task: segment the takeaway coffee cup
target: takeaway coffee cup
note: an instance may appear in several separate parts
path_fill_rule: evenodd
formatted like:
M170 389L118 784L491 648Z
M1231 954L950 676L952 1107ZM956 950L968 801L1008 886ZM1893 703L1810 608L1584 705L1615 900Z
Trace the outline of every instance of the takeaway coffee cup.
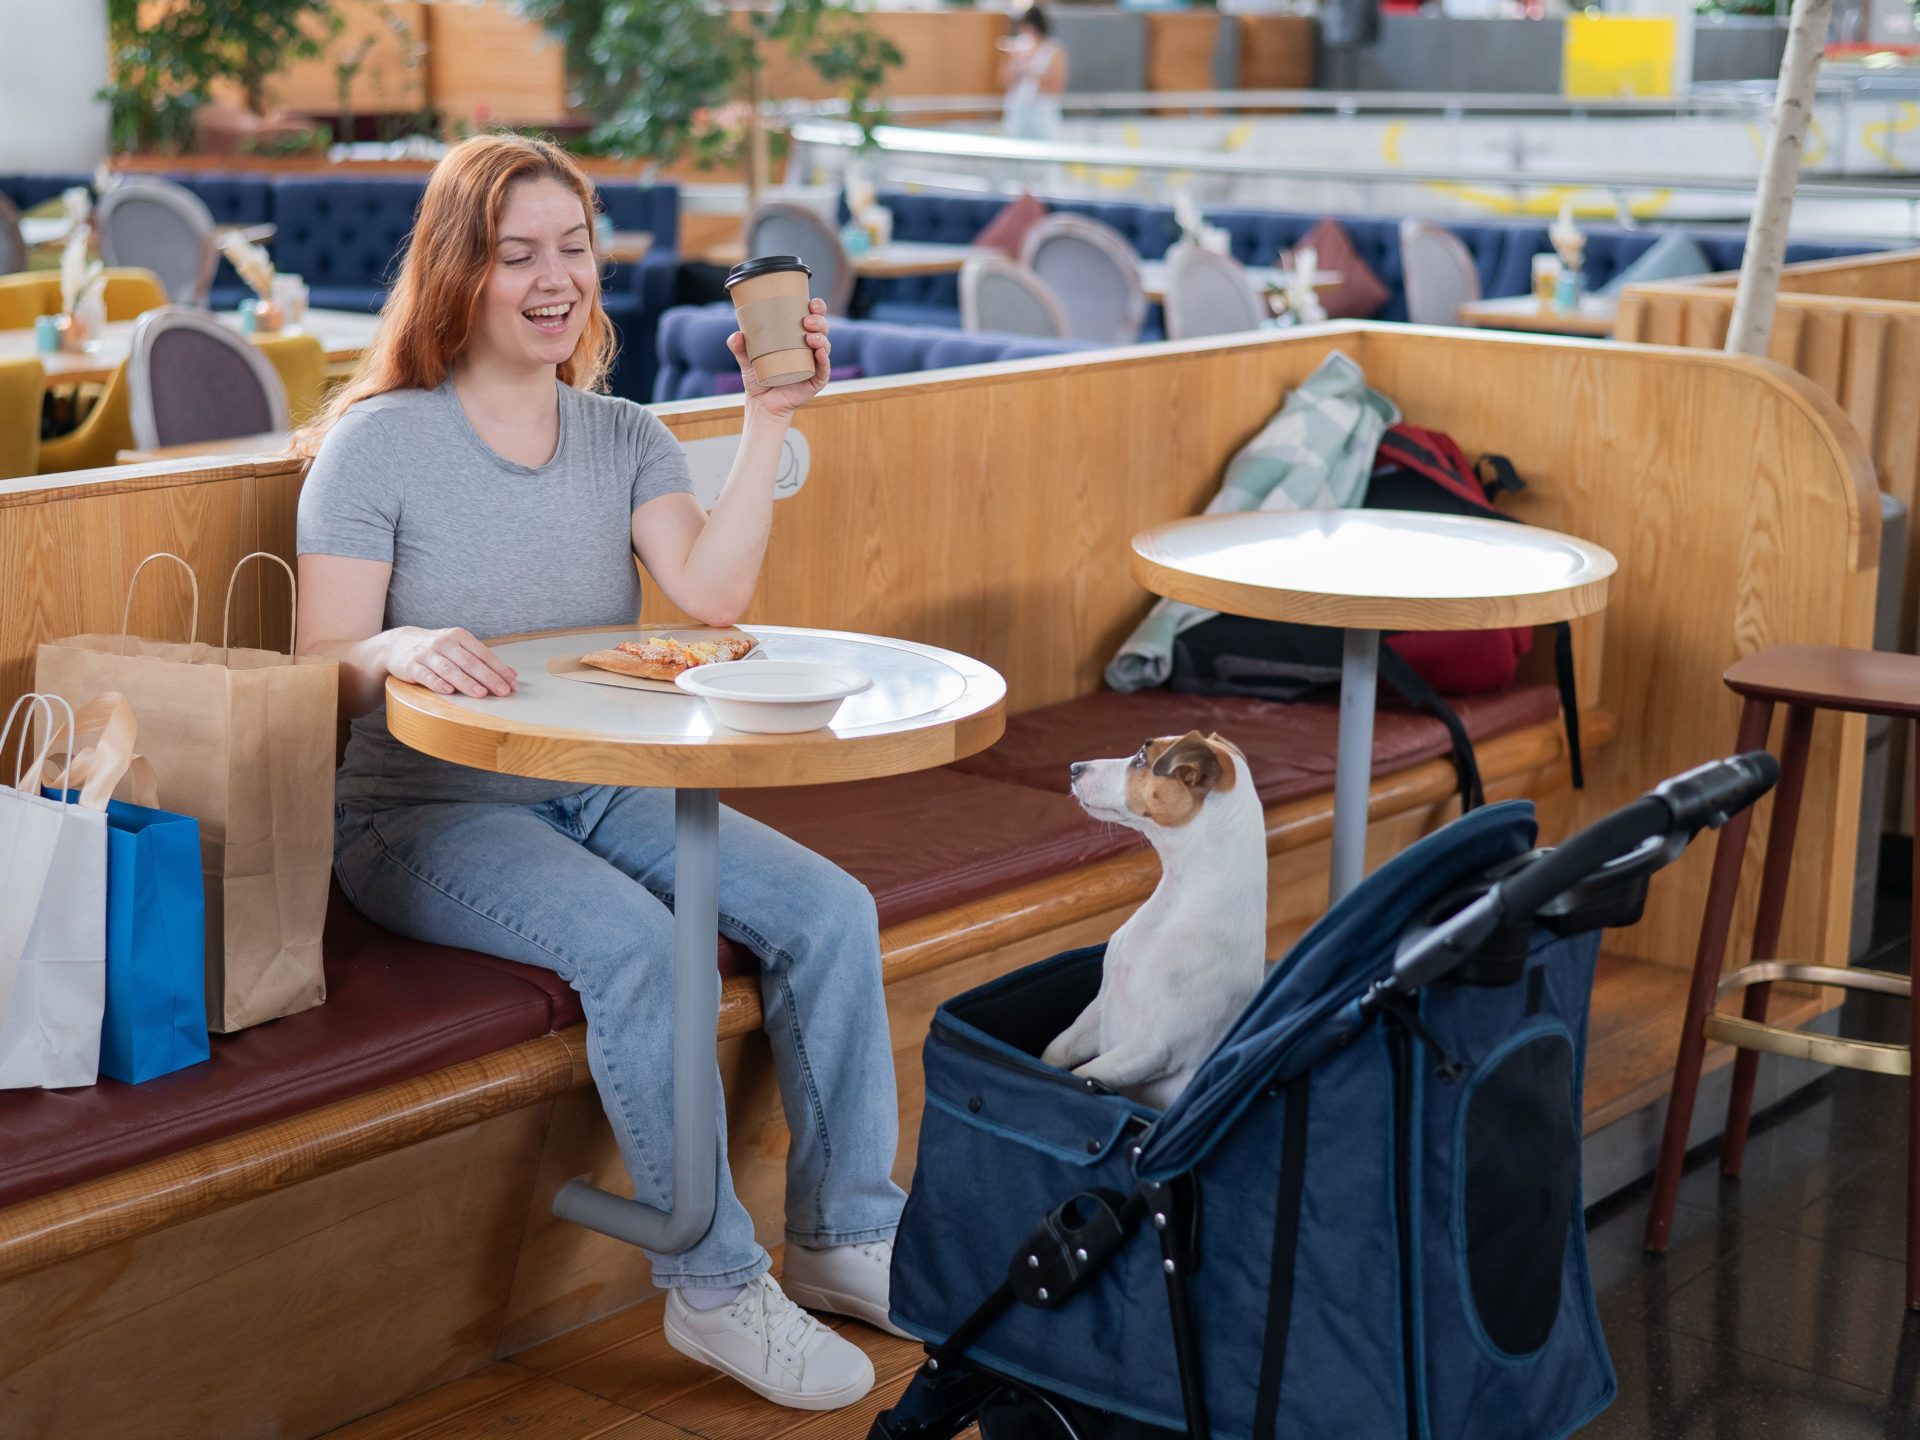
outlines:
M803 321L808 312L810 269L795 255L774 255L751 259L733 268L725 281L745 341L748 357L760 382L771 387L812 378L816 370L815 354L806 342Z

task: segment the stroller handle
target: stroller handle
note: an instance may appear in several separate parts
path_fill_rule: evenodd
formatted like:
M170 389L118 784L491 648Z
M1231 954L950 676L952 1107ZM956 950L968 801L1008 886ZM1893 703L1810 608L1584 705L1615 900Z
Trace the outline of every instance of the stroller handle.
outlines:
M1497 929L1530 920L1578 884L1605 876L1652 873L1679 856L1701 828L1719 828L1766 793L1779 779L1778 761L1762 749L1710 762L1661 783L1644 796L1592 825L1496 883L1484 894L1404 951L1396 961L1390 988L1408 994L1444 976L1470 957Z

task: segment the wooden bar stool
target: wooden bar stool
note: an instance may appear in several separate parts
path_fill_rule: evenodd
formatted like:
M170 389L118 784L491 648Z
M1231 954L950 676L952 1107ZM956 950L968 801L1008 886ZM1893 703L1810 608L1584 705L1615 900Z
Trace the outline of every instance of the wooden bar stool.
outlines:
M1707 1042L1721 1040L1738 1048L1721 1153L1722 1174L1737 1178L1743 1158L1759 1051L1909 1078L1907 1307L1920 1310L1920 1089L1916 1089L1911 1054L1920 1040L1920 1008L1910 1014L1909 1045L1866 1043L1765 1024L1771 983L1793 981L1911 997L1910 977L1862 968L1791 963L1776 958L1815 710L1920 720L1920 657L1839 647L1785 646L1750 655L1727 670L1724 681L1745 700L1735 749L1742 752L1765 746L1776 703L1788 708L1755 924L1751 963L1721 977L1751 811L1740 813L1720 832L1696 956L1645 1238L1648 1251L1665 1252ZM1740 1016L1715 1012L1716 1000L1737 991L1744 997ZM1915 851L1915 934L1920 936L1920 853Z

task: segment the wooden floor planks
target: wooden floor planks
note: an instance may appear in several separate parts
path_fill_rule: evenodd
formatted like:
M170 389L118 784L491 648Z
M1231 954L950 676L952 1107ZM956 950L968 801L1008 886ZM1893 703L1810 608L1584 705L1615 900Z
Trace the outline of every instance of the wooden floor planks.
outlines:
M895 1401L924 1354L921 1347L851 1322L831 1322L871 1356L878 1380L874 1389L860 1404L838 1412L812 1413L770 1405L719 1374L678 1354L667 1345L662 1328L663 1304L656 1299L570 1333L328 1434L329 1440L636 1440L862 1440L878 1412Z
M850 1322L831 1322L873 1359L878 1383L864 1402L839 1412L812 1413L776 1407L668 1347L662 1328L663 1306L658 1299L605 1318L332 1433L326 1440L698 1440L864 1440L876 1413L895 1401L923 1356L922 1347ZM1588 1129L1658 1097L1670 1072L1688 978L1686 971L1614 955L1602 955L1593 996L1589 1035L1596 1060L1587 1075ZM1781 1019L1798 1020L1817 1010L1819 1002L1789 993L1777 1008Z

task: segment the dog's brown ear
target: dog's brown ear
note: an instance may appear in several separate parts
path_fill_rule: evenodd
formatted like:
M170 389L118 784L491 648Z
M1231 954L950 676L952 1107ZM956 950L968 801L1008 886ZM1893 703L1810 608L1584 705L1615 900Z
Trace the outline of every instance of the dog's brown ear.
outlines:
M1211 790L1219 780L1223 772L1219 757L1205 738L1197 730L1189 732L1167 748L1153 764L1152 773L1157 776L1174 778L1194 792L1204 794Z
M1222 777L1216 788L1223 793L1232 789L1236 779L1235 760L1244 768L1245 754L1232 742L1214 732L1207 737L1207 743L1222 762Z

